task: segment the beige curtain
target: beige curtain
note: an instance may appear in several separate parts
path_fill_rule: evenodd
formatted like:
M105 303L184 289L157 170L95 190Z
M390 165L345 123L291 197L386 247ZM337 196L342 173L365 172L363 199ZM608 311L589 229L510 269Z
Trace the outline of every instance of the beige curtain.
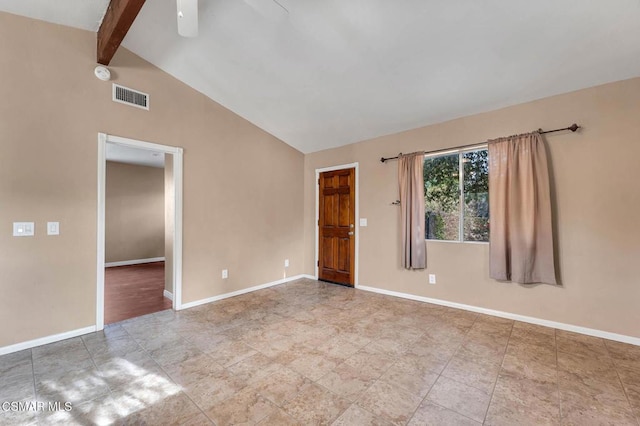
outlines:
M425 216L424 187L423 168L424 154L420 152L406 155L399 154L398 165L399 193L401 212L402 254L402 266L407 269L424 269L426 265Z
M489 158L490 233L490 276L496 280L511 281L519 283L541 283L556 284L553 242L549 175L545 147L540 132L493 140L488 142Z

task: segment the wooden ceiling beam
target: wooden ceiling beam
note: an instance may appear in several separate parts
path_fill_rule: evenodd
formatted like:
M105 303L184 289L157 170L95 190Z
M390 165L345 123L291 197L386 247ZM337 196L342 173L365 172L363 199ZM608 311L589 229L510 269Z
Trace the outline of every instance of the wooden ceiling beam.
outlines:
M97 62L103 65L109 65L110 62L127 33L145 2L145 0L111 0L97 34Z

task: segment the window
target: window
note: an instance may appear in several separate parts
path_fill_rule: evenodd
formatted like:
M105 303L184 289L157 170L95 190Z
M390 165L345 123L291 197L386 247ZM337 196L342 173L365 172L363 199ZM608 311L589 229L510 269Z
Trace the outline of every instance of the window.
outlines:
M489 238L488 152L485 148L457 151L435 156L426 155L424 162L425 220L425 237L430 240L471 241L487 242Z

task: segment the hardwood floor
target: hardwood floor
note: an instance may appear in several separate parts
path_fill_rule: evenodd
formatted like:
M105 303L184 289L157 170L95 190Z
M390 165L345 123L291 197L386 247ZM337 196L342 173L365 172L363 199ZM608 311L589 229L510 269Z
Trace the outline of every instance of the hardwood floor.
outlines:
M105 268L105 325L120 321L172 308L172 302L164 296L164 261L146 264Z

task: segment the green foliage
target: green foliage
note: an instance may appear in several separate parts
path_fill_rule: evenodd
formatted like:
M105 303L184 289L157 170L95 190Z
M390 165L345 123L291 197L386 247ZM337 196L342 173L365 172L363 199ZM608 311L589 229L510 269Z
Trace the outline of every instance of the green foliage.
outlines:
M464 169L464 190L465 194L474 193L482 193L488 191L488 151L486 149L482 150L468 152L463 155Z
M423 172L425 189L425 198L427 202L433 204L434 211L451 211L457 208L459 196L458 165L458 154L425 159Z
M457 226L456 216L459 209L459 154L425 158L423 173L425 189L426 239L457 239Z
M465 196L464 221L464 241L488 241L489 237L489 223L488 164L488 150L479 150L465 153L463 156L464 168L464 184L463 182Z

